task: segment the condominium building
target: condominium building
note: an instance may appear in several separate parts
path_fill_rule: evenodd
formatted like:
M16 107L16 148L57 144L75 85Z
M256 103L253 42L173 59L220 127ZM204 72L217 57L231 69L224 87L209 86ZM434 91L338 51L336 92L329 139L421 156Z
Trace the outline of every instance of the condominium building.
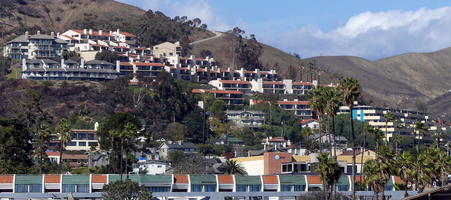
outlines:
M174 56L176 55L180 56L182 52L182 48L179 42L171 43L173 42L166 42L156 45L154 45L152 50L154 55L160 57Z
M309 106L309 102L307 101L300 101L297 99L292 100L292 101L285 99L283 101L279 101L278 100L277 105L283 109L291 112L295 115L301 119L309 119L313 118L313 114L311 109Z
M379 129L387 134L385 138L388 142L394 134L405 135L411 135L414 131L414 127L416 122L428 123L428 116L424 113L416 111L408 110L386 108L382 107L378 107L362 105L358 105L353 107L352 114L353 119L361 121L366 122L373 127ZM349 107L345 106L340 106L340 113L349 113ZM387 112L393 114L394 118L393 120L387 119Z
M8 42L4 48L3 53L4 57L9 57L13 59L35 59L40 58L44 59L48 58L50 59L59 58L62 56L63 52L67 51L67 42L58 38L54 35L53 31L50 35L43 34L39 31L34 35L30 35L28 31L23 35L21 35L12 40Z
M94 130L74 129L72 130L71 131L71 140L67 145L66 150L71 151L88 151L92 149L99 149L98 139L96 133L98 131Z
M61 62L57 62L53 60L45 59L40 59L28 60L22 59L22 79L45 80L80 80L103 81L111 80L117 78L120 72L120 68L119 61L114 65L111 63L104 61L93 60L85 63L83 58L80 63L70 60L61 60Z
M262 79L251 80L252 87L252 91L261 93L270 94L289 94L306 95L309 91L313 90L316 85L317 85L317 81L314 80L312 83L308 82L293 82L293 81L289 79L285 79L281 81L266 81Z
M154 78L160 73L165 71L164 64L160 63L146 62L120 62L120 74L123 75L135 74L136 75L141 75L146 78Z
M223 100L226 104L231 105L243 105L244 101L244 96L243 98L244 93L239 91L216 90L215 90L193 89L191 93L200 94L204 93L213 95L214 98L219 100Z

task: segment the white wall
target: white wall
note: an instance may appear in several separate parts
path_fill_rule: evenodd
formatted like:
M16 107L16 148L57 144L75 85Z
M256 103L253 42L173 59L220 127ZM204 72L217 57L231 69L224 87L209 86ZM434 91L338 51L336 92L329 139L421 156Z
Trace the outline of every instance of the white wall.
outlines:
M261 160L249 161L239 162L240 165L245 169L249 176L250 175L263 175L264 173L264 161L262 158Z

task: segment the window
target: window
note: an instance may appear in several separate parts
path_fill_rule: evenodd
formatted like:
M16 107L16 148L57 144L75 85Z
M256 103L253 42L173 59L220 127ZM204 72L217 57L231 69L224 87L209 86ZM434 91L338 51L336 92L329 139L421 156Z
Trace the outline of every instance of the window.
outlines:
M237 185L236 187L236 191L239 192L246 192L247 190L247 185Z
M79 146L86 146L86 142L79 142Z
M146 187L146 189L150 192L169 192L170 188L168 187Z
M256 192L261 191L261 186L259 185L251 185L249 186L250 192Z
M348 191L349 190L349 186L345 185L338 185L338 191Z
M191 185L191 188L192 192L202 192L202 185L196 185L198 184L194 185Z
M75 186L77 185L69 184L63 184L62 187L62 192L64 193L68 193L75 192Z
M67 146L76 146L76 142L69 142Z
M18 184L15 186L15 192L18 193L27 193L28 191L28 185Z
M216 185L205 185L204 188L204 192L215 192L216 190Z
M89 141L88 146L93 146L97 147L98 145L98 143L96 142L90 142Z
M80 184L76 185L77 187L77 192L84 193L89 193L89 184Z
M292 185L282 185L281 187L281 191L284 192L291 192L292 190L291 191Z
M294 185L294 190L295 192L300 191L305 191L305 186L303 185Z

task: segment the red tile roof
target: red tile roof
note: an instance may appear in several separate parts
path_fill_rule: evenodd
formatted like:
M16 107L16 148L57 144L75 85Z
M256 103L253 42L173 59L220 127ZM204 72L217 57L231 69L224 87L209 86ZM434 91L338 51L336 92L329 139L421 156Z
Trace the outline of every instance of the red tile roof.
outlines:
M285 142L288 140L286 140L282 137L275 137L267 140L269 141L267 142ZM263 138L263 141L267 141L266 137L264 140Z
M46 155L49 156L60 156L60 152L46 152Z
M364 176L356 176L356 182L362 182L362 184L365 180Z
M307 176L308 185L309 184L322 184L322 182L320 178L320 176Z
M107 182L107 175L99 174L93 174L92 177L92 183L102 183L106 184Z
M305 120L300 120L300 123L303 124L309 123L317 120L313 119L303 119Z
M91 33L90 35L88 30L86 35L100 36L111 37L111 35L107 32L103 31L101 36L100 33L97 31L92 31L92 35ZM71 30L78 33L82 35L84 35L84 31L82 30Z
M219 184L232 184L234 183L233 178L233 176L229 175L218 175L218 180Z
M220 80L220 82L228 84L245 84L250 85L251 83L247 81L243 81L231 80Z
M125 32L123 32L121 30L120 34L125 35L127 37L135 37L137 36L131 33Z
M120 62L120 65L123 66L133 66L132 63L128 62Z
M286 105L308 105L309 103L309 101L278 101L277 104Z
M12 175L0 175L0 183L13 183L14 176Z
M47 174L45 175L44 176L44 183L60 183L61 181L61 175L57 174L59 175L54 174L50 175L51 174Z
M277 176L262 176L263 180L263 183L266 184L278 184L278 180Z
M400 184L404 183L404 182L400 177L396 176L394 176L394 181L395 183Z
M128 47L122 46L113 46L113 48L120 49L130 49Z
M70 36L64 35L62 35L62 36L67 38L71 40L78 40L78 39Z
M136 64L134 65L141 66L158 66L162 67L165 65L161 63L148 63L138 62L133 64Z
M188 178L188 176L186 175L174 175L174 183L177 184L187 184L189 183Z
M213 93L224 94L243 94L243 92L239 91L222 90L208 90L209 93Z

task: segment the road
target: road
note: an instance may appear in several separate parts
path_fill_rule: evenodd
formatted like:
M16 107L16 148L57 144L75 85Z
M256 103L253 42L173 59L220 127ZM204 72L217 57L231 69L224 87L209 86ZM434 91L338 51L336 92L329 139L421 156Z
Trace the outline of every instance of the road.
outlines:
M210 31L215 34L215 35L209 38L207 38L195 41L190 43L190 45L201 43L209 40L217 38L222 36L223 34L222 32L214 31Z

